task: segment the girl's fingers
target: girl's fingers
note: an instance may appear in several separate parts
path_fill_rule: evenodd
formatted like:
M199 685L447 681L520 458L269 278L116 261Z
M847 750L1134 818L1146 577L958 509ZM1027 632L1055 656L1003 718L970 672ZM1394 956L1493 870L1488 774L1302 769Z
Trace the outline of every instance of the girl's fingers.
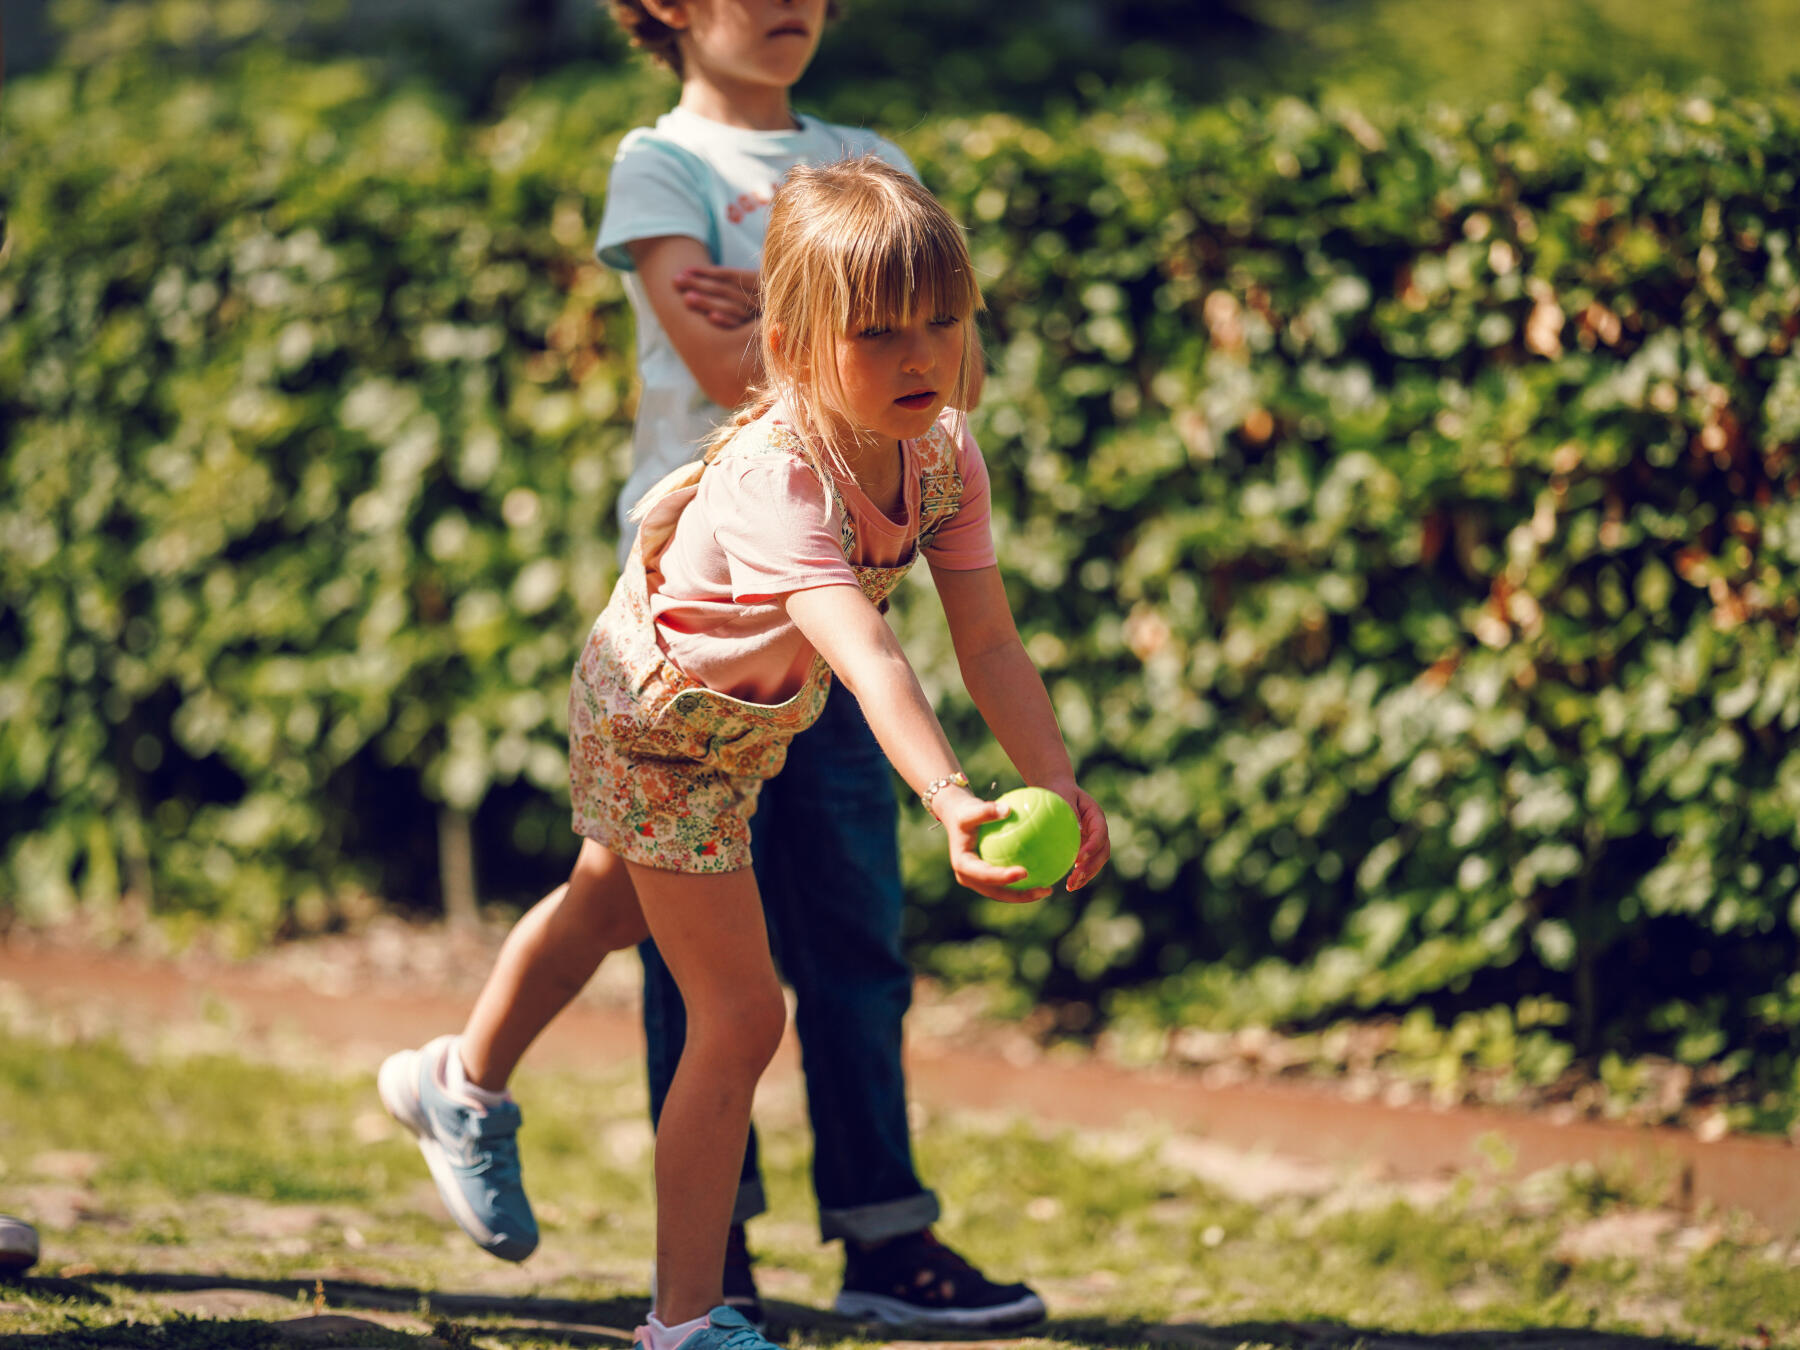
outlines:
M995 801L981 800L969 809L960 819L960 823L971 827L1006 818L1011 815L1011 807Z
M1080 792L1077 803L1078 815L1081 829L1081 840L1076 860L1066 888L1072 892L1080 889L1091 881L1110 855L1110 841L1104 814L1090 796Z
M953 832L949 844L949 858L953 871L961 879L972 880L992 885L1004 885L1022 879L1026 874L1026 869L1020 865L1003 866L992 863L981 857L974 847L973 832Z
M1021 866L1002 867L985 861L969 847L953 845L951 851L952 868L960 884L987 898L1010 903L1028 903L1043 899L1051 893L1050 888L1014 889L1013 884L1025 878L1028 870Z
M1051 887L1017 889L1001 881L982 880L966 873L959 873L958 879L965 887L987 898L1007 903L1033 903L1051 895ZM1021 880L1025 874L1023 868L1010 869L991 869L1008 880Z
M1003 903L1016 904L1036 903L1053 894L1051 888L1040 888L1028 890L1019 890L1008 888L997 888L991 891L983 890L977 891L986 897Z

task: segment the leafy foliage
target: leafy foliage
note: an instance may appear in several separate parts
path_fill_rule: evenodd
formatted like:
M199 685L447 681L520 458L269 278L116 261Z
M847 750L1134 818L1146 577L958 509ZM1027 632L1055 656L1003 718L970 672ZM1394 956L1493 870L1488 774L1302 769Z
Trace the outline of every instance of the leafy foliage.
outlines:
M916 949L940 974L1000 976L1030 999L1105 1001L1121 1017L1301 1023L1432 999L1445 1015L1540 995L1567 1007L1574 1043L1729 1056L1766 1092L1794 1087L1800 816L1800 579L1800 284L1794 275L1800 121L1788 105L1636 94L1584 111L1546 92L1477 114L1333 112L1292 100L1191 110L1144 92L1097 114L936 119L905 136L928 181L967 223L989 296L993 374L978 425L993 468L1008 586L1083 772L1113 817L1116 865L1091 891L1017 909L953 894L936 837L909 821ZM359 63L300 64L252 44L203 77L175 75L101 31L81 59L8 89L10 255L1 279L0 779L6 892L26 915L50 916L136 888L163 909L226 917L255 931L328 922L359 887L418 897L431 877L431 804L475 812L489 878L559 866L562 679L612 579L610 527L631 416L629 314L616 281L587 258L614 141L664 99L653 79L540 81L491 122L468 126L418 90L384 90ZM912 593L896 615L979 779L1007 773L958 694L936 612Z
M1016 602L1088 781L1115 814L1115 868L1093 893L1015 912L935 910L928 936L995 934L955 958L1060 998L1126 985L1168 1017L1305 1019L1447 993L1472 1004L1544 990L1574 1004L1579 1044L1657 1032L1793 1052L1785 1026L1800 876L1796 550L1794 185L1797 126L1790 111L1643 95L1584 113L1543 94L1479 116L1326 114L1296 102L1192 112L1140 103L1078 125L1035 127L998 118L936 126L915 146L972 226L997 330L985 425L1011 521L1001 552L1017 570Z

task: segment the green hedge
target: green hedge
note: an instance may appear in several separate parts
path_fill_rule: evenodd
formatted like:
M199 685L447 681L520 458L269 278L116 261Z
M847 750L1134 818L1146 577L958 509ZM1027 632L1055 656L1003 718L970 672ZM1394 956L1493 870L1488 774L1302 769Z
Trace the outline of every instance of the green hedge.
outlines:
M951 956L1057 997L1115 988L1114 1011L1221 1020L1310 1020L1432 997L1473 1007L1548 992L1569 1007L1574 1042L1737 1058L1790 1090L1800 985L1793 976L1800 911L1800 654L1800 462L1800 293L1791 258L1800 221L1800 123L1791 109L1642 96L1583 112L1546 95L1478 117L1328 115L1295 103L1189 112L1142 103L1079 125L1032 127L999 120L929 127L911 144L970 224L995 313L997 367L985 419L1012 525L1003 541L1021 614L1089 783L1113 812L1116 866L1091 899L975 911L983 937ZM971 933L959 907L931 909L930 936Z
M1001 977L1024 996L1161 1021L1306 1023L1427 1000L1445 1011L1524 1001L1582 1048L1668 1049L1791 1092L1800 1022L1800 751L1800 581L1800 285L1794 276L1800 120L1789 107L1644 95L1577 110L1546 94L1477 116L1328 112L1294 102L1195 110L1143 93L1081 120L937 120L902 138L970 232L989 295L992 376L982 413L1009 587L1084 774L1113 820L1116 865L1091 891L1025 909L968 901L916 812L905 815L916 951L945 975ZM84 59L6 89L8 252L0 277L0 808L8 815L3 902L36 919L137 891L161 910L270 930L329 922L366 890L431 903L437 821L473 817L486 890L518 899L565 863L562 717L568 665L613 576L610 509L623 478L631 400L629 316L617 284L587 257L615 139L668 98L655 80L563 78L527 88L496 122L466 127L421 92L380 88L360 64L303 65L258 48L186 77L97 38ZM977 777L1007 776L958 690L937 611L911 589L896 618Z

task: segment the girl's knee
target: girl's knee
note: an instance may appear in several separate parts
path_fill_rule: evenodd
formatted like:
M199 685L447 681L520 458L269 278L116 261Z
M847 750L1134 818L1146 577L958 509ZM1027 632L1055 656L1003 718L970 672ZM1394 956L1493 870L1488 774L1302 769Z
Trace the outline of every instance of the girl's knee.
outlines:
M758 1075L772 1059L785 1032L787 1012L779 984L772 977L765 983L739 985L725 997L689 1000L689 1039L713 1041L728 1060Z
M760 1065L765 1066L774 1058L786 1028L787 1008L778 983L771 982L765 994L759 997L752 1018L751 1035L756 1038L754 1046Z

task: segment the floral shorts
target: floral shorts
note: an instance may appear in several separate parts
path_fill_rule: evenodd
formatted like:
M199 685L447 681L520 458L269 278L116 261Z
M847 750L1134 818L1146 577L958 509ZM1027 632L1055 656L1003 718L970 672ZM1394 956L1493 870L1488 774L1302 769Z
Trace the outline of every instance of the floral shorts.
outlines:
M720 873L751 866L749 819L755 811L762 780L691 761L635 757L624 752L615 739L602 732L577 738L571 730L571 786L574 830L630 862L661 869L689 873Z
M791 738L816 718L829 684L822 667L794 698L781 705L752 705L705 689L667 662L642 621L635 621L634 587L622 582L618 602L598 619L573 673L569 709L570 773L573 829L631 862L684 873L719 873L750 867L749 819L754 813L762 781L781 770Z

